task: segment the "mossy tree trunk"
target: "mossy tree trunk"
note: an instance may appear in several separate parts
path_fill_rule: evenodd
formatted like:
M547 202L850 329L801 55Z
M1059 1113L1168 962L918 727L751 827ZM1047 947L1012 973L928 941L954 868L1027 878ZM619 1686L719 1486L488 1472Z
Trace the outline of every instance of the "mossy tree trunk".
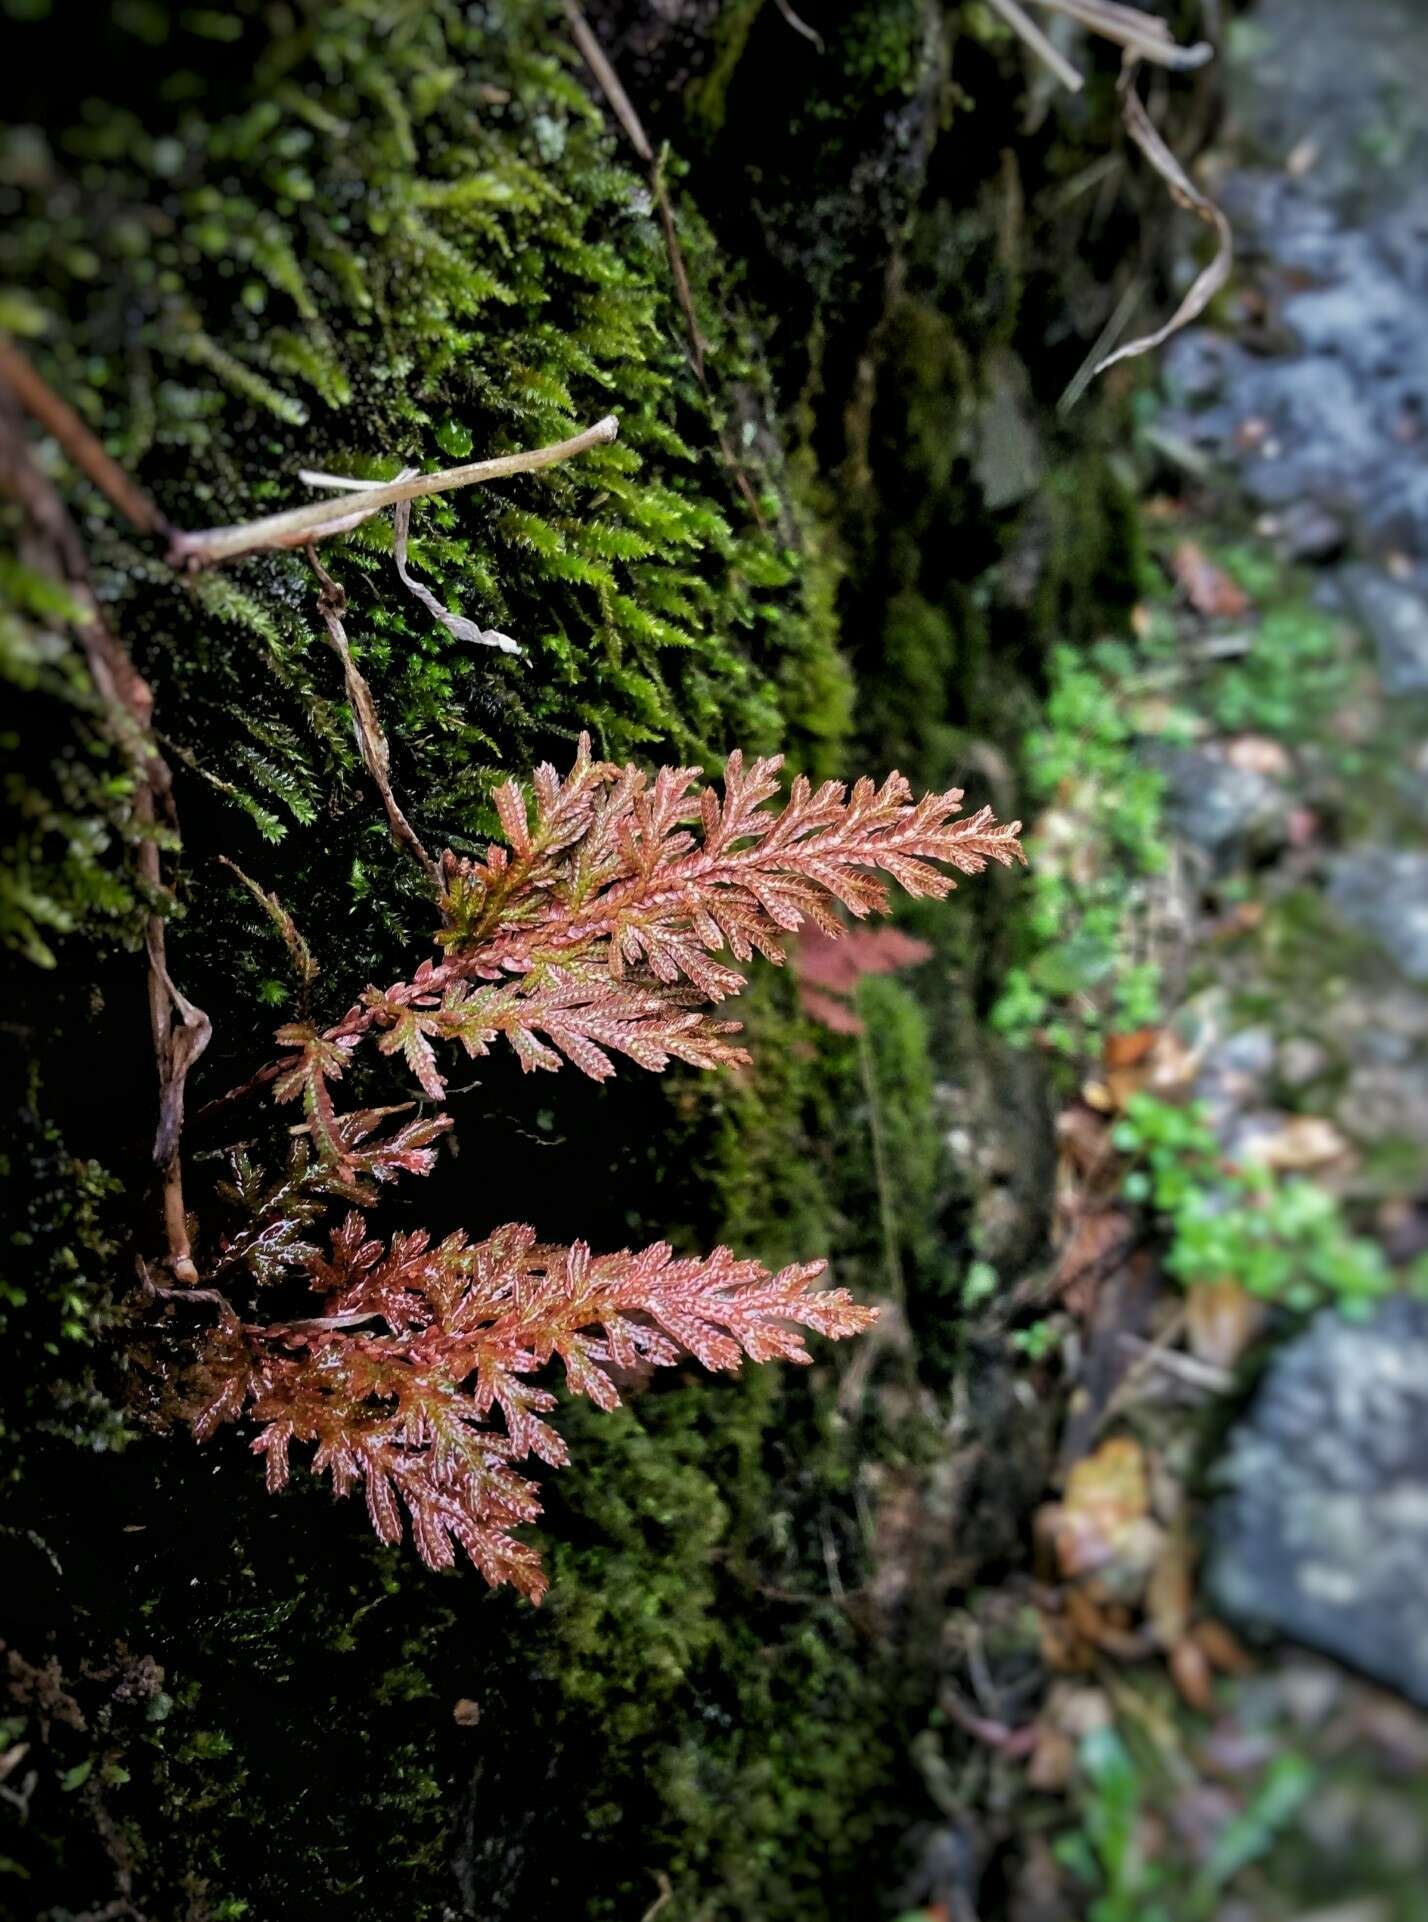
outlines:
M138 0L84 26L61 4L14 9L8 84L32 87L0 150L0 321L179 526L215 525L289 505L302 466L374 477L547 442L614 410L620 441L561 469L417 507L410 564L445 605L516 639L520 657L453 640L400 585L385 517L325 549L392 751L392 783L424 844L470 851L495 827L490 789L590 729L608 756L718 761L736 743L826 775L899 765L919 785L974 784L1014 811L1012 748L1035 704L1047 641L1084 635L1133 582L1135 533L1115 471L1115 406L1062 433L1047 415L1110 306L1103 270L1133 243L1133 213L1093 231L1066 197L1115 124L1109 61L1074 112L1029 110L1020 52L978 7L870 0L824 9L817 48L758 0L589 13L660 142L708 361L700 382L650 190L569 42L558 7L360 1L200 10ZM13 746L6 1065L25 1097L7 1152L14 1221L5 1284L7 1739L30 1742L23 1832L0 1848L0 1891L28 1910L220 1916L633 1916L669 1882L666 1920L875 1913L896 1894L899 1844L919 1792L908 1748L936 1689L923 1647L946 1573L884 1592L876 1496L903 1475L928 1404L869 1393L848 1413L830 1363L795 1381L672 1382L590 1429L548 1507L553 1596L539 1616L465 1575L439 1579L373 1541L360 1514L310 1485L270 1502L241 1447L154 1432L183 1327L135 1295L132 1267L158 1234L147 1164L156 1102L145 1012L135 811L51 584L24 562L21 508L8 502L4 672L25 713ZM296 995L281 944L216 856L227 854L290 907L317 960L323 1012L400 973L429 935L432 909L364 774L303 559L281 554L180 578L46 445L108 615L152 687L182 834L162 849L170 968L214 1023L184 1143L197 1239L224 1148L282 1151L266 1113L202 1105L251 1074ZM529 1218L550 1238L707 1240L723 1231L769 1262L829 1250L876 1292L884 1241L856 1048L808 1027L785 981L758 980L748 1017L764 1070L729 1085L545 1082L490 1063L454 1106L460 1150L426 1186L424 1226ZM977 1224L966 1182L942 1151L937 1082L985 1083L978 1021L1001 963L1004 891L915 922L938 950L912 987L880 983L871 1053L893 1159L916 1367L934 1399L957 1368L956 1284ZM1002 1252L1029 1261L1044 1223L1033 1177ZM986 1492L989 1553L1016 1535L1016 1499ZM363 1098L405 1096L373 1071Z

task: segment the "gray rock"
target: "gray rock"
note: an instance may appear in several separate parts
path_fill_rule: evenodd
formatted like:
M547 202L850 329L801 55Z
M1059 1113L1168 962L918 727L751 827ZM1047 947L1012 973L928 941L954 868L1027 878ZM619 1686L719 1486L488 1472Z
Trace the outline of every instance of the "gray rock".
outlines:
M1146 755L1166 777L1169 825L1182 837L1225 866L1250 847L1278 846L1284 838L1286 815L1282 790L1271 778L1259 771L1235 766L1204 748L1155 743L1147 746Z
M1376 941L1412 981L1428 982L1428 851L1386 848L1360 848L1336 856L1330 864L1328 898L1344 920Z
M1405 694L1428 690L1428 599L1416 584L1398 580L1371 566L1358 565L1345 569L1342 579L1348 603L1361 619L1377 649L1384 686L1390 694Z
M1221 1472L1226 1491L1215 1506L1209 1584L1219 1609L1245 1626L1270 1629L1337 1657L1428 1706L1428 1373L1428 1304L1400 1298L1384 1304L1370 1321L1354 1324L1327 1310L1275 1357L1248 1419L1236 1431Z
M1340 554L1347 543L1348 531L1342 518L1324 505L1309 500L1301 500L1292 504L1276 517L1273 534L1288 558L1295 561L1324 562Z
M1044 461L1029 405L1025 373L1016 361L1002 356L993 369L989 391L979 414L974 472L989 511L999 512L1034 494L1042 479Z
M1328 1051L1322 1044L1308 1036L1292 1036L1285 1040L1279 1050L1277 1068L1279 1079L1287 1089L1298 1091L1303 1090L1326 1073L1332 1064L1332 1059Z
M1406 1055L1398 1063L1370 1062L1355 1066L1335 1107L1336 1120L1350 1137L1367 1145L1395 1138L1407 1142L1428 1144L1428 1061Z

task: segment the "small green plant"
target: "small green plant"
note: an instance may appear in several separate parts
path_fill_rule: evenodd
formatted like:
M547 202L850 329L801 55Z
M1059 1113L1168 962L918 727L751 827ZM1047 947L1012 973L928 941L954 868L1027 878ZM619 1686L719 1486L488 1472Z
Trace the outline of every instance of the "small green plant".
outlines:
M1144 1092L1133 1095L1113 1133L1114 1145L1133 1162L1123 1187L1128 1199L1149 1205L1166 1219L1172 1240L1165 1265L1187 1286L1232 1278L1255 1297L1304 1312L1330 1301L1347 1314L1362 1313L1399 1283L1380 1246L1352 1233L1337 1197L1303 1176L1283 1176L1254 1164L1226 1162L1201 1107L1177 1107ZM1411 1286L1428 1281L1428 1265L1420 1261L1403 1277Z
M1218 726L1232 732L1251 730L1294 739L1321 727L1350 692L1351 672L1335 622L1328 616L1298 601L1265 613L1245 658L1222 669L1211 688L1211 708Z
M1087 1910L1087 1922L1205 1922L1220 1913L1220 1899L1233 1878L1267 1853L1313 1787L1315 1773L1301 1757L1289 1751L1272 1760L1246 1806L1225 1823L1199 1868L1170 1897L1171 1866L1148 1858L1146 1821L1149 1779L1120 1733L1109 1727L1090 1732L1081 1745L1079 1760L1087 1793L1080 1827L1061 1836L1054 1846L1058 1861L1087 1886L1100 1891Z
M1037 857L1020 923L1024 960L1010 971L992 1014L993 1025L1015 1046L1035 1041L1070 1060L1097 1053L1106 1027L1130 1028L1152 1024L1159 1012L1159 974L1153 964L1137 958L1133 947L1144 878L1161 870L1168 858L1162 823L1162 778L1136 755L1134 726L1116 686L1129 658L1126 650L1102 647L1091 662L1068 647L1056 650L1044 724L1027 738L1026 783L1045 809L1032 837Z
M1014 1349L1029 1362L1038 1363L1054 1355L1060 1346L1062 1330L1054 1318L1039 1318L1027 1327L1012 1334L1011 1343Z
M1054 1846L1058 1861L1088 1886L1102 1890L1087 1910L1088 1922L1170 1922L1170 1910L1156 1897L1164 1882L1163 1871L1148 1859L1143 1836L1144 1796L1140 1773L1132 1754L1113 1728L1093 1730L1082 1742L1079 1761L1089 1791L1080 1828L1061 1836Z

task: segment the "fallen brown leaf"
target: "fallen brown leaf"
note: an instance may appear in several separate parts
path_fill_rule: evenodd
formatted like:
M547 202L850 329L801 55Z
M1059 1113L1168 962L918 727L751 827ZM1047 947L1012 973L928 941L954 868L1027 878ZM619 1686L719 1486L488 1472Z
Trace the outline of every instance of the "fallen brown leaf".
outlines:
M1186 1291L1188 1348L1196 1359L1224 1369L1232 1368L1261 1330L1265 1314L1264 1305L1230 1277L1214 1282L1197 1282Z
M1252 1670L1253 1664L1249 1655L1227 1627L1217 1620L1209 1618L1196 1623L1190 1632L1191 1637L1214 1667L1226 1674L1243 1674Z
M1076 1749L1069 1736L1062 1731L1043 1722L1038 1725L1036 1744L1026 1770L1026 1781L1031 1788L1044 1792L1060 1792L1068 1786L1074 1773Z
M1147 1583L1145 1605L1147 1617L1161 1647L1172 1650L1188 1633L1193 1604L1193 1548L1183 1527L1176 1527L1169 1535Z
M1325 1118L1306 1115L1290 1116L1278 1131L1255 1137L1245 1146L1246 1157L1280 1172L1306 1172L1323 1168L1345 1159L1352 1152L1349 1142L1333 1123Z
M1068 1476L1065 1496L1053 1525L1058 1564L1064 1577L1074 1579L1091 1574L1115 1594L1138 1593L1161 1548L1162 1531L1151 1518L1149 1483L1144 1453L1133 1437L1115 1436L1102 1443L1093 1454L1076 1463ZM1067 1599L1068 1610L1073 1606L1074 1592Z
M1213 1706L1213 1674L1205 1654L1193 1640L1183 1639L1171 1650L1168 1664L1172 1678L1183 1699L1193 1708L1207 1714Z
M1154 1049L1163 1031L1159 1027L1151 1026L1123 1033L1112 1034L1105 1043L1105 1064L1108 1069L1122 1069L1143 1061Z
M1178 543L1172 552L1171 565L1173 576L1194 609L1207 617L1236 618L1246 613L1250 606L1249 596L1223 569L1208 559L1196 542L1185 540Z

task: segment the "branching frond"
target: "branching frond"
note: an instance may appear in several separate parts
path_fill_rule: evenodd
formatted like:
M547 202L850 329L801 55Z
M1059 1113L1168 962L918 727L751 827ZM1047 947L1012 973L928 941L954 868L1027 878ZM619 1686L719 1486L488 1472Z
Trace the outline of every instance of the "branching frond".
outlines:
M474 1244L458 1232L434 1245L423 1231L375 1240L361 1210L399 1173L428 1173L449 1117L384 1109L339 1113L332 1094L363 1039L402 1059L426 1098L446 1092L436 1050L454 1042L478 1058L504 1037L527 1070L571 1065L602 1081L620 1056L656 1073L675 1059L703 1069L744 1062L731 1024L709 1012L743 986L739 967L757 953L779 963L799 930L843 934L842 910L858 919L887 908L887 880L915 896L945 896L957 876L1021 859L1017 824L998 824L987 809L960 820L961 791L914 799L901 775L844 786L796 779L782 808L772 806L781 763L730 756L721 790L686 768L644 772L595 761L585 736L568 776L542 765L527 794L508 782L494 796L505 838L477 862L445 855L441 954L386 990L371 987L333 1028L294 1020L277 1032L285 1055L270 1072L277 1101L304 1107L286 1171L273 1182L240 1154L226 1196L247 1218L219 1247L213 1270L221 1317L207 1338L184 1406L200 1441L226 1421L252 1417L271 1490L286 1485L292 1443L313 1447L312 1466L345 1495L361 1484L376 1533L395 1544L409 1521L416 1550L433 1569L452 1566L459 1548L487 1578L538 1599L546 1584L535 1552L512 1532L541 1512L535 1486L512 1465L534 1456L553 1468L567 1459L541 1372L558 1363L567 1390L613 1409L621 1372L693 1359L713 1370L737 1369L742 1360L807 1362L804 1330L837 1339L867 1328L876 1316L841 1290L815 1290L821 1262L772 1272L721 1247L704 1258L676 1258L667 1244L595 1257L585 1245L543 1246L529 1227L509 1226ZM304 1281L322 1297L319 1313L296 1321L244 1324L223 1291L244 1279L261 1286ZM920 945L891 934L862 957L864 970L922 956ZM355 1205L322 1249L312 1230L336 1198Z
M824 1264L795 1265L775 1274L722 1248L703 1258L676 1258L667 1244L597 1257L584 1245L543 1247L529 1227L509 1225L474 1246L459 1232L434 1245L419 1231L383 1244L368 1237L365 1217L354 1210L331 1235L327 1251L290 1240L283 1259L304 1269L325 1305L312 1320L252 1329L226 1316L208 1340L195 1387L193 1425L200 1441L247 1411L262 1425L252 1447L265 1458L270 1491L287 1484L291 1443L314 1445L313 1469L329 1475L338 1495L362 1484L374 1529L385 1542L399 1541L405 1509L418 1553L433 1568L449 1567L460 1547L491 1583L509 1582L536 1600L546 1587L536 1554L509 1532L541 1512L534 1486L510 1465L533 1455L554 1467L567 1461L566 1445L545 1419L556 1397L528 1378L558 1361L568 1390L610 1410L620 1403L615 1371L672 1364L688 1355L714 1370L736 1370L743 1359L807 1362L802 1329L838 1339L869 1327L876 1316L840 1290L812 1291Z
M503 1034L528 1069L558 1067L565 1059L599 1080L612 1072L612 1054L659 1071L673 1058L707 1068L745 1059L727 1038L737 1027L700 1011L739 993L753 954L781 964L792 936L808 923L831 937L844 931L839 909L859 918L888 910L885 877L913 896L945 897L961 875L1022 860L1018 823L997 823L988 808L960 820L961 790L914 799L903 776L815 787L798 776L780 810L767 806L777 792L781 760L729 758L721 793L688 767L645 772L595 761L583 735L574 766L563 781L548 764L536 770L529 799L516 783L505 783L493 796L505 837L477 861L444 856L442 959L424 963L411 980L373 990L325 1037L312 1036L281 1077L279 1099L305 1098L316 1133L327 1128L316 1085L364 1034L375 1029L382 1052L403 1055L424 1093L438 1099L445 1090L433 1043L455 1039L476 1056Z

